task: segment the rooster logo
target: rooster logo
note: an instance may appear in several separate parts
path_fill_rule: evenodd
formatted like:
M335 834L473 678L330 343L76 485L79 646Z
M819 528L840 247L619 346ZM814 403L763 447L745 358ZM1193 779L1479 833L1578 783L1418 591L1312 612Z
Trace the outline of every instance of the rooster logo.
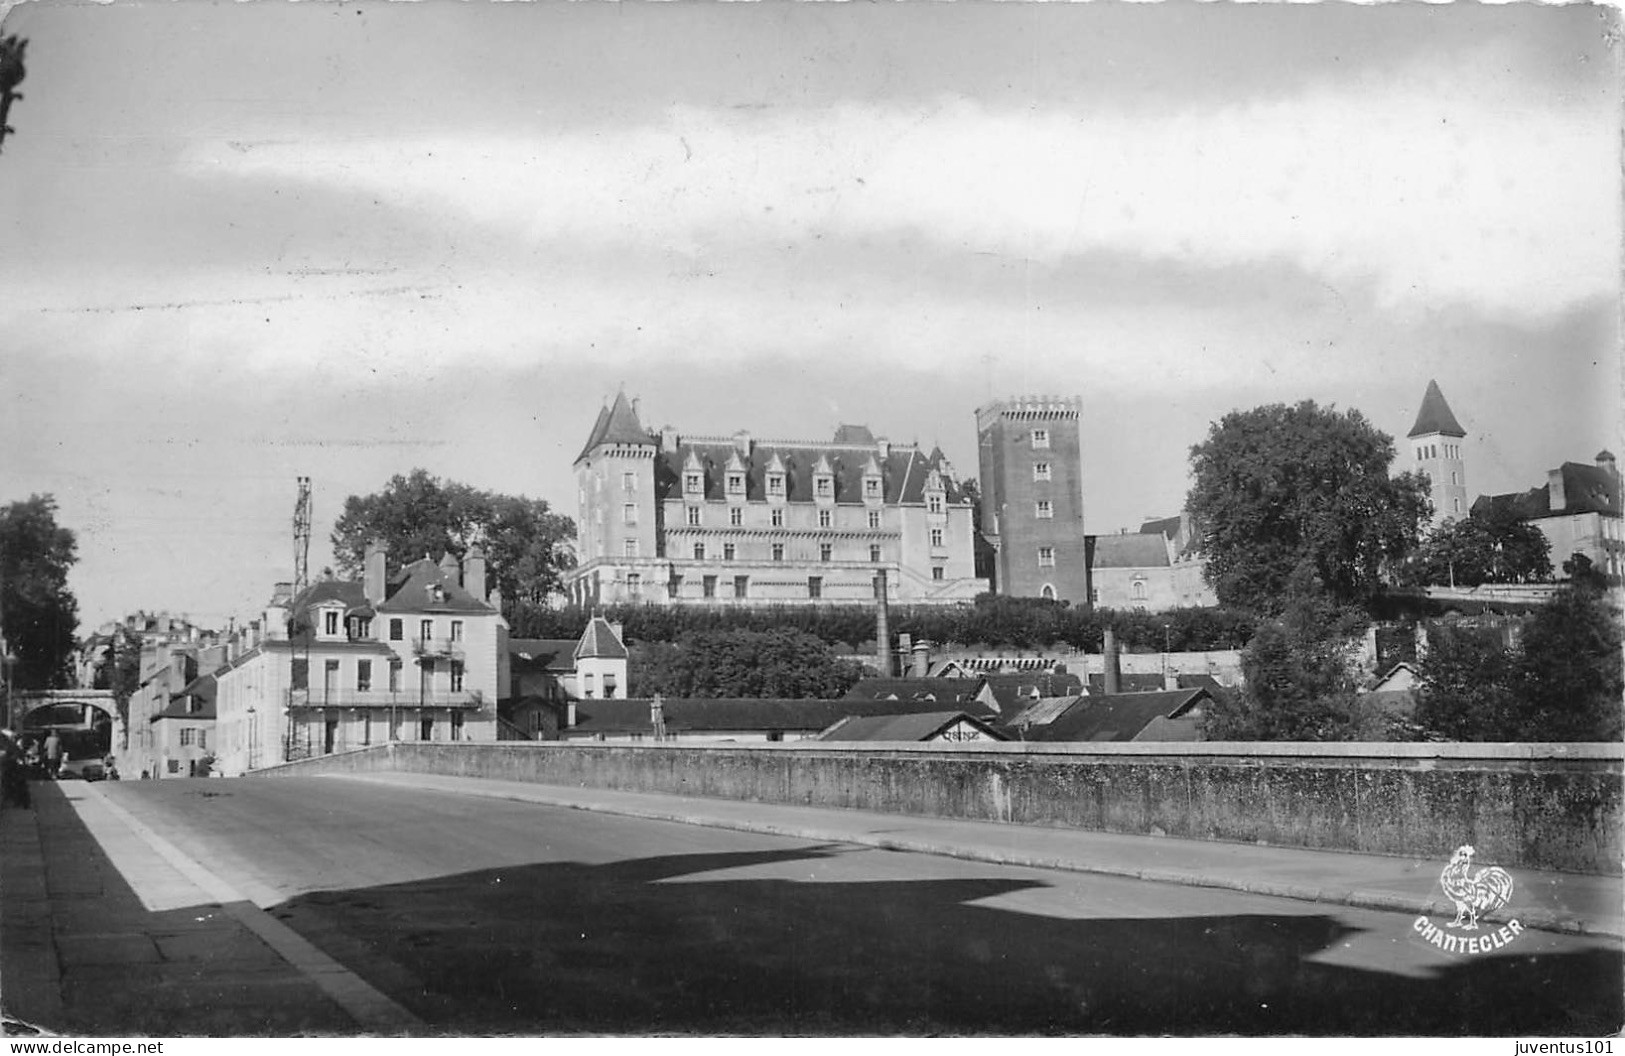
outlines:
M1473 871L1472 864L1475 851L1471 845L1463 845L1456 850L1440 877L1440 883L1445 893L1456 905L1456 917L1446 926L1466 930L1478 930L1480 916L1505 906L1512 895L1514 881L1505 870L1494 866Z

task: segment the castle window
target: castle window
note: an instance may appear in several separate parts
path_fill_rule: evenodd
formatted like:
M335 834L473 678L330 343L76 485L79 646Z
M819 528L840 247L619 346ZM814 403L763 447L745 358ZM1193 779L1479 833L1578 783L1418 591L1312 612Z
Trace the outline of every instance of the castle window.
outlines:
M1034 462L1033 473L1033 479L1036 481L1047 481L1051 479L1051 464L1046 461Z
M815 492L816 496L823 498L833 497L833 477L822 475L815 479Z
M1040 519L1051 519L1053 515L1052 501L1044 498L1036 501L1036 517Z
M699 472L688 472L684 474L684 490L685 494L700 494L703 490L703 474Z
M637 522L637 508L636 504L630 503L623 504L623 524L628 525L635 525Z
M833 548L831 543L819 543L820 557L820 562L830 562L832 559Z
M866 477L864 480L864 493L866 499L876 498L880 498L880 479L873 477Z
M818 511L818 526L821 528L830 528L832 524L832 514L830 510L824 509Z
M781 563L784 559L785 548L783 543L772 543L771 547L772 561Z
M729 495L743 495L745 488L745 477L743 473L727 473L726 486Z
M701 509L697 506L687 506L686 519L688 526L695 527L700 526L701 522Z
M705 598L714 598L716 594L717 577L714 575L708 575L703 577L702 584L702 593Z
M741 575L734 577L734 597L737 599L744 599L748 597L748 576Z
M639 540L630 538L623 541L623 557L637 557L639 548Z
M871 563L877 563L881 561L882 553L882 547L877 544L871 544L869 548Z
M1147 595L1146 583L1142 580L1135 580L1131 585L1131 599L1138 601L1142 601L1146 599Z
M729 542L724 544L723 551L723 559L726 561L733 561L736 556L736 548L734 543Z
M1054 548L1050 546L1043 546L1038 548L1038 563L1040 567L1053 567L1055 564L1055 559Z
M945 579L945 568L941 564L932 566L932 579L935 581L941 581Z
M880 511L869 511L868 516L868 527L871 529L877 529L881 528L881 515Z
M822 577L814 576L809 578L808 583L809 599L820 599L822 596Z
M1048 430L1040 428L1031 430L1031 447L1038 449L1045 449L1050 447L1050 440Z
M636 491L636 472L624 472L622 475L622 487L623 491L630 492Z
M930 531L930 545L934 548L941 548L945 545L943 528L932 528Z
M768 494L771 496L782 497L785 493L785 478L783 474L775 473L767 475Z
M927 496L928 512L935 514L939 514L943 512L943 495L934 493Z
M679 598L683 577L680 575L673 574L668 582L668 594L669 598L674 599Z
M771 511L771 526L777 528L782 528L784 524L784 510L776 508Z
M704 560L706 556L706 545L702 542L697 542L693 544L693 559L697 561Z
M1055 600L1056 596L1055 588L1050 584L1045 583L1042 588L1040 596L1046 600Z
M730 525L734 527L738 527L742 526L743 509L739 507L732 507L730 510Z
M636 598L641 596L641 574L634 572L626 574L626 587L629 595Z

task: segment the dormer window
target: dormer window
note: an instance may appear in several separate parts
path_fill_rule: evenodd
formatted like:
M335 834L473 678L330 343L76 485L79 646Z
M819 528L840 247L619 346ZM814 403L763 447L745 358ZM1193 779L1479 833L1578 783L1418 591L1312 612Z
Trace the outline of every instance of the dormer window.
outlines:
M324 634L331 636L336 636L339 632L339 623L340 615L337 610L326 610L324 613Z
M821 498L828 498L833 496L833 478L829 476L820 476L815 479L815 494Z
M776 497L783 497L785 494L785 475L781 473L768 474L767 481L767 492L769 496Z
M726 477L726 491L731 496L740 496L744 494L745 488L745 474L741 472L729 472Z
M943 502L943 495L939 493L932 493L927 496L928 513L939 514L943 512L944 507Z
M684 494L697 495L703 493L703 472L684 472Z
M864 478L864 494L866 499L876 499L880 497L880 482L879 478L871 477Z

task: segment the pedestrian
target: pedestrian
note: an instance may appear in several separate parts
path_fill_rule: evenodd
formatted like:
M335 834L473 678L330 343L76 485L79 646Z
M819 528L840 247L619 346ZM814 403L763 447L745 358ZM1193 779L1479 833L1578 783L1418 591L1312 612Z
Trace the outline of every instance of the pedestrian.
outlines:
M24 767L24 753L13 732L7 729L0 731L0 804L9 804L26 809L31 806L31 798Z
M57 731L52 729L46 739L44 745L47 775L52 780L58 779L63 759L63 747L61 739Z

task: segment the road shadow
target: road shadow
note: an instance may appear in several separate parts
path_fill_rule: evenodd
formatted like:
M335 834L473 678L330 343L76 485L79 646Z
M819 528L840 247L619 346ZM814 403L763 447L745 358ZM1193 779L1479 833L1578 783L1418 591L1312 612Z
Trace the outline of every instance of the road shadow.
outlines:
M694 875L832 852L828 848L795 851L680 855L593 865L568 862L476 871L429 881L309 894L272 912L442 1032L475 1034L536 1033L839 1035L865 1034L1368 1035L1599 1035L1615 1033L1625 1019L1622 959L1617 949L1451 961L1431 980L1309 961L1357 931L1326 915L1236 915L1150 919L1055 919L977 903L1043 883L1018 879L944 879L876 882L821 882ZM1410 919L1394 914L1395 939L1405 942Z

